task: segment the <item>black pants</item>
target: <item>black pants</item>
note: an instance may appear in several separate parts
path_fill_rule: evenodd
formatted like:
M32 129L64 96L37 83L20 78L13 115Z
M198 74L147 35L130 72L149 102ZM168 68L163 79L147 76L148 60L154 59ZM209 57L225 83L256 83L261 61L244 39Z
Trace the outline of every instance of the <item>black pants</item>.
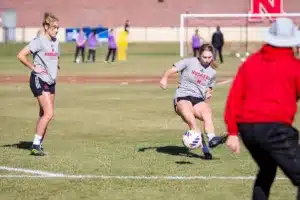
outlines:
M223 63L223 59L222 48L224 47L214 47L214 60L216 60L217 54L218 52L219 58L221 63Z
M201 56L199 55L200 53L200 47L196 48L198 47L194 48L193 49L193 55L194 57L198 57L198 55ZM197 54L197 53L198 53L199 54Z
M95 62L95 58L96 50L94 49L89 49L88 54L88 59L86 60L90 60L91 55L92 57L92 61Z
M253 189L253 193L252 200L267 200L269 196L271 186L274 181L276 175L277 167L280 167L285 174L291 181L294 185L299 187L300 183L300 147L298 143L299 136L298 130L288 125L277 123L260 123L255 124L239 124L239 131L242 139L246 147L249 151L259 167L259 171L257 175ZM298 187L298 193L297 200L300 200L299 189Z
M116 61L115 60L116 53L116 49L114 48L109 48L106 56L106 61L108 61L111 54L112 54L112 62Z
M77 56L78 58L79 51L81 51L82 61L83 63L85 60L85 47L80 47L76 46L75 52L75 56L74 61L76 61Z

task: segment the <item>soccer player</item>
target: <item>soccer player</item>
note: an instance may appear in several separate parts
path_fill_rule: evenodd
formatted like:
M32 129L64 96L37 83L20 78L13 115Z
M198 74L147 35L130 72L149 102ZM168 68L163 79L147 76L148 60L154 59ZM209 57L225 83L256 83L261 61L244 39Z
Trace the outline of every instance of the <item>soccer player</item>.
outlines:
M213 33L212 38L212 44L215 49L214 54L214 60L216 60L217 53L219 54L219 58L221 63L225 62L223 60L223 56L222 52L224 44L224 38L223 34L220 29L220 26L217 26L216 30L217 31Z
M85 62L85 49L86 41L87 39L85 34L83 30L84 29L80 29L78 36L77 34L76 42L76 46L74 58L74 61L75 63L78 57L79 51L81 52L82 62Z
M189 127L189 129L201 133L201 131L197 124L196 118L204 122L204 127L208 137L208 143L210 148L214 148L225 141L223 137L215 135L215 130L212 118L212 112L208 102L212 96L212 92L216 81L216 67L213 62L213 47L208 44L203 44L200 48L200 56L198 57L186 58L176 63L169 69L165 71L160 81L161 88L166 89L167 87L168 77L177 73L181 73L180 84L176 90L174 100L174 105L175 111ZM203 149L204 154L209 153Z
M108 62L109 59L111 54L112 54L112 62L116 61L115 60L116 53L117 49L116 40L114 34L114 29L111 29L108 36L108 51L106 56L105 63L109 63Z
M39 118L37 122L33 143L32 147L31 154L37 156L44 156L45 154L41 146L46 133L47 128L49 123L53 117L54 113L54 106L55 92L57 72L59 68L59 57L60 53L58 40L56 38L58 32L59 26L59 20L54 14L46 12L44 15L43 23L42 24L44 29L39 36L34 39L18 53L17 58L31 71L30 82L30 87L33 94L37 99L39 106ZM33 54L33 63L27 59L27 55Z
M90 34L87 41L87 45L89 50L88 51L88 57L87 61L90 61L91 56L92 58L93 63L95 63L96 51L96 47L98 42L97 37L96 29L94 29Z
M198 57L199 55L200 48L202 44L203 41L202 40L199 35L199 32L197 28L195 31L195 33L192 37L192 43L193 55L194 57Z
M265 200L269 199L270 189L274 181L276 175L277 167L280 167L293 184L298 187L298 200L300 200L300 193L299 189L300 181L300 147L298 143L299 133L292 125L297 109L297 100L300 94L300 61L296 59L293 51L293 47L300 43L300 33L291 19L285 18L278 18L272 24L265 37L265 44L262 48L252 55L241 65L230 89L225 110L224 119L227 126L228 133L227 146L235 153L239 153L240 149L238 134L239 132L243 142L260 169L259 170L254 184L252 200Z

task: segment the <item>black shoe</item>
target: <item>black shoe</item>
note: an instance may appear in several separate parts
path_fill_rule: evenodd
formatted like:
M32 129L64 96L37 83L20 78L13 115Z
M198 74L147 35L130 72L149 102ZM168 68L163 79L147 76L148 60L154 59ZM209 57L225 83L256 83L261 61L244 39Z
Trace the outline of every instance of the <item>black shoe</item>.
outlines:
M208 143L210 148L214 148L221 144L225 143L226 139L227 139L227 135L223 136L216 136L209 141Z
M208 152L206 153L204 153L204 159L207 160L212 160L212 154Z
M202 135L201 133L202 139L202 151L204 155L204 159L207 160L212 160L212 154L211 154L209 149L204 139L203 133Z

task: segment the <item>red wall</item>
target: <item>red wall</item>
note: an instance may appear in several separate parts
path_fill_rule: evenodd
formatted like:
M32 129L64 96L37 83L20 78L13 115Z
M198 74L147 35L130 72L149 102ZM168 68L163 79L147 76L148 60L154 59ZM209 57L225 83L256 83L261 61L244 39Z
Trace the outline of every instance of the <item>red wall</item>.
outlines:
M14 8L17 12L17 26L40 26L41 24L43 13L46 11L53 11L60 19L61 27L83 26L84 25L93 26L101 24L105 26L118 26L123 25L125 19L129 19L131 26L155 27L164 26L179 26L179 15L187 10L191 13L247 13L250 9L250 0L164 0L164 3L160 3L156 0L76 0L53 0L49 1L43 0L26 0L22 1L18 0L1 0L0 9L9 8ZM284 5L285 12L300 12L300 0L285 0ZM189 23L201 23L194 20ZM208 23L210 19L205 22Z

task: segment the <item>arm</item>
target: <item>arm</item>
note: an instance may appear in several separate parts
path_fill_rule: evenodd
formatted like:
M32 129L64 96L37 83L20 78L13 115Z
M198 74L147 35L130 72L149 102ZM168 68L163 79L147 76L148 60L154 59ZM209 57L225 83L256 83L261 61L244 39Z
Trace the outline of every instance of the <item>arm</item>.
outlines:
M79 39L80 35L78 34L76 41L76 42L78 46L82 46L86 41L86 36L84 36L84 39L80 44Z
M27 55L31 54L31 53L28 47L27 46L25 47L19 52L17 56L18 60L20 60L20 62L24 64L26 67L32 71L33 71L35 67L34 64L27 59Z
M173 65L174 66L165 71L160 81L160 84L163 89L166 89L167 87L167 85L168 77L179 72L184 70L188 65L189 63L189 59L185 59L181 60Z
M58 57L58 66L57 67L59 71L60 69L59 58L61 57Z
M224 37L222 32L221 35L221 46L224 46Z
M210 81L209 85L208 83L208 88L212 90L213 90L214 86L215 88L216 80L216 74L214 74L214 75Z
M237 136L238 134L238 130L236 118L240 108L241 103L242 103L244 93L244 85L243 80L244 72L244 65L242 65L239 70L233 82L228 95L225 109L224 118L227 128L228 134L231 136Z
M60 69L60 63L59 65L61 51L60 50L60 45L58 45L58 66L57 67L59 71Z
M211 41L211 43L214 47L215 37L215 33L213 33Z
M209 100L212 96L213 88L215 87L216 81L216 74L215 74L210 81L210 83L208 85L207 89L205 93L206 97L206 100Z
M36 53L41 50L40 40L38 39L34 39L18 53L17 57L25 66L31 70L36 70L34 64L27 59L27 55Z
M166 89L167 87L168 77L177 73L177 71L176 67L172 67L170 68L164 72L164 73L160 81L161 88Z
M225 110L224 116L226 125L227 126L228 136L226 143L226 144L233 153L239 153L240 151L240 144L238 136L238 128L236 119L242 102L243 101L244 91L244 84L243 80L245 72L243 72L244 70L245 62L240 68L234 80L228 95Z
M161 77L163 78L168 79L168 77L177 73L177 69L174 67L172 67L170 68L164 72L163 76Z
M87 38L88 37L84 36L84 39L80 45L81 46L85 44L87 40Z

